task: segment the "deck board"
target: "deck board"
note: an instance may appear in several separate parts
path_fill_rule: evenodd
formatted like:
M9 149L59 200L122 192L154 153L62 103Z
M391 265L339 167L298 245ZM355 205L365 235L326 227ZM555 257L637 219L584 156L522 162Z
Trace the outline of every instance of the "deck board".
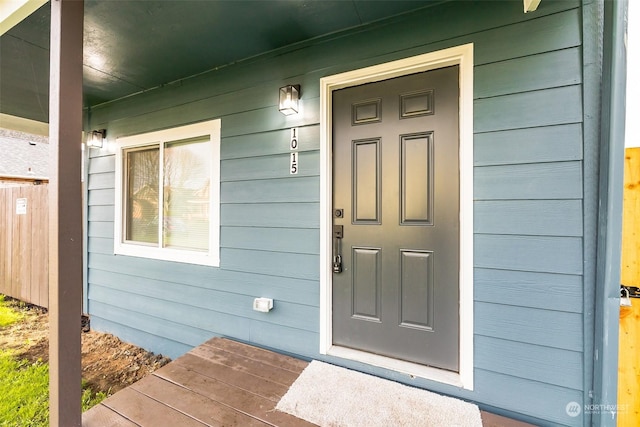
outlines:
M211 361L196 355L189 353L172 362L211 378L252 392L275 402L279 401L281 397L285 394L289 386L266 379L219 363L215 361Z
M83 427L112 426L116 427L177 425L184 426L254 426L311 427L315 425L274 409L276 405L308 363L294 358L226 339L215 338L196 348L126 389L110 397L83 415Z
M118 427L137 427L138 425L127 419L117 412L104 405L100 404L83 414L82 421L84 426Z
M483 427L536 427L531 424L516 420L511 419L506 417L483 411L481 411L481 415L483 424Z
M214 362L231 368L235 371L246 373L263 379L289 387L297 378L301 372L294 372L271 365L269 365L257 360L240 356L218 348L203 345L194 349L190 354L204 358L209 362Z
M274 409L278 402L308 364L308 362L274 352L221 338L213 338L129 387L115 394L83 414L83 427L183 426L188 427L218 426L279 427L314 427L314 424ZM527 424L482 411L482 416L484 427L523 427Z
M179 412L168 406L130 388L127 388L115 394L103 402L105 406L121 414L126 414L126 418L141 426L169 426L171 425L185 427L202 427L207 425L200 422L191 417Z
M274 411L277 402L273 401L240 387L221 382L179 365L170 364L168 369L159 370L157 374L168 380L183 384L188 384L189 389L219 403L235 408L239 411L277 426L295 426L299 425L314 426L312 424L294 417L288 414Z
M181 413L187 413L192 417L207 425L234 425L252 427L265 427L269 424L243 413L237 411L230 407L176 384L155 375L151 375L134 384L131 388L153 399L162 402Z
M265 364L288 370L299 374L307 367L308 362L292 357L284 355L260 348L247 345L235 341L224 339L218 339L214 338L203 344L206 346L217 348L231 352L252 359L257 360Z

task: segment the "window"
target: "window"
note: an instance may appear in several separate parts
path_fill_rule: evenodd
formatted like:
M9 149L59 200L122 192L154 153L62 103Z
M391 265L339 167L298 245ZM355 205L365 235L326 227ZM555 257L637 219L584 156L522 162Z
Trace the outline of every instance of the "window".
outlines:
M206 122L117 139L116 158L115 254L125 255L215 266L219 266L219 207L220 119Z

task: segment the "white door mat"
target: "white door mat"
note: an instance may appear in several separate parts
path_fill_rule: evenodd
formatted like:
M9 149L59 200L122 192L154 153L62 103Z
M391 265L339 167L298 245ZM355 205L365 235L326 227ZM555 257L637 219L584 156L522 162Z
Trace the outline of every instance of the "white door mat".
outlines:
M476 405L413 387L317 361L312 361L293 384L277 405L276 409L324 427L411 427L482 427L481 413Z

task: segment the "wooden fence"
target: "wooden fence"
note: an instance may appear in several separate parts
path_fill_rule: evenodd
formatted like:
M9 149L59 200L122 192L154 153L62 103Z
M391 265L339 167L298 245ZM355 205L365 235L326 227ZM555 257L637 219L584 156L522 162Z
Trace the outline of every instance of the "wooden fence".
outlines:
M0 188L0 293L17 299L48 308L48 191L47 184Z
M636 427L640 419L640 298L631 298L631 307L620 306L619 356L618 377L618 427ZM627 148L625 156L622 244L621 283L627 286L640 287L640 148Z

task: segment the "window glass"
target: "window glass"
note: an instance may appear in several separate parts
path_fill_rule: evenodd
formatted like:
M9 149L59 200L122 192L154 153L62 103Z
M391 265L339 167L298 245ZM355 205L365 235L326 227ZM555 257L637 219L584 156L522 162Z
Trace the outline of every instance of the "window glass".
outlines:
M176 141L165 143L164 156L163 247L168 247L206 251L209 247L209 207L210 203L211 147L208 143L208 138L195 138L190 140Z
M158 243L159 234L158 229L159 211L158 207L159 195L159 146L149 148L125 150L126 176L126 225L125 240L143 243Z
M117 138L114 228L114 254L132 256L204 265L220 266L220 120L216 119L147 133Z

